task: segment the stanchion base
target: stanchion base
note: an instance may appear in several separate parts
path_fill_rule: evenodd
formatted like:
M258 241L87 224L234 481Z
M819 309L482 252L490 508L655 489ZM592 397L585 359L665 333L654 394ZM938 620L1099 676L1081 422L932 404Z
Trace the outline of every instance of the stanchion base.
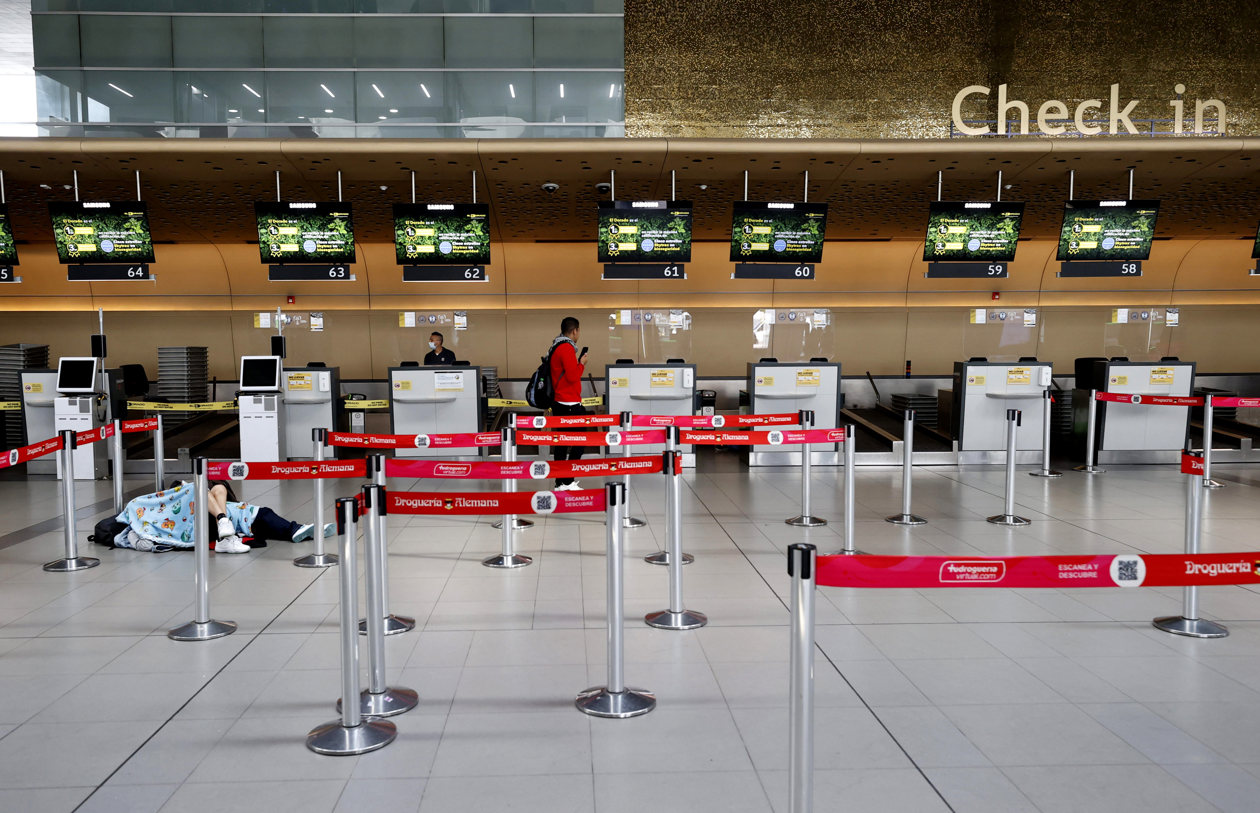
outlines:
M487 558L482 561L483 566L495 568L509 569L523 567L529 565L533 561L531 557L519 554L514 554L510 555L499 554Z
M89 557L75 557L62 559L47 563L43 565L43 570L50 572L70 572L88 569L98 566L100 563L100 559Z
M515 518L512 528L515 530L524 530L533 527L534 523L531 521L519 518ZM491 527L494 529L501 529L503 524L502 520L493 522Z
M385 691L375 694L367 690L360 692L360 712L365 717L388 717L404 713L416 707L419 702L419 696L417 692L411 689L400 687L386 687ZM342 699L337 700L336 709L340 714L342 710Z
M416 626L416 622L414 618L407 617L394 614L390 614L384 618L384 635L392 635L399 634L413 630ZM360 619L358 627L359 634L366 635L367 631L366 619Z
M1222 638L1228 636L1228 629L1224 626L1214 622L1201 619L1188 619L1181 616L1156 618L1152 622L1154 627L1168 633L1197 638Z
M637 528L644 527L648 524L644 520L634 517L628 516L623 517L623 528Z
M1017 515L1005 514L1003 515L996 515L988 517L986 521L992 524L996 524L1013 527L1026 526L1031 524L1031 520Z
M910 514L899 514L886 517L885 521L892 524L912 526L923 525L927 524L927 520L916 515Z
M588 715L609 718L628 718L648 713L656 707L656 699L654 694L645 690L628 688L621 692L610 692L604 687L592 687L578 694L575 700L575 705L578 710Z
M1080 465L1073 468L1074 471L1090 474L1098 474L1105 473L1106 470L1096 466Z
M1046 478L1058 478L1063 476L1063 474L1055 470L1049 470L1031 472L1027 473L1031 476Z
M669 551L659 551L644 557L645 562L655 565L668 566L670 561ZM690 554L682 553L682 565L690 564L694 561L694 557Z
M800 527L819 527L828 525L828 520L809 515L800 515L785 520L785 524Z
M383 720L364 720L360 725L350 728L344 727L340 719L315 728L307 735L306 744L309 749L319 754L340 756L361 754L380 749L392 742L397 736L396 726L391 722Z
M295 558L292 563L297 567L312 568L321 568L338 564L338 556L330 553L317 554L313 553L301 557Z
M237 630L236 622L229 621L222 621L210 620L205 622L190 621L186 624L168 631L168 638L177 641L202 641L220 638L231 634Z
M645 623L649 626L662 629L681 630L687 630L699 628L705 626L708 621L707 616L703 613L685 610L681 611L664 610L649 614L644 617Z
M1204 479L1203 484L1203 488L1213 489L1217 489L1225 487L1225 484L1220 482L1213 479Z

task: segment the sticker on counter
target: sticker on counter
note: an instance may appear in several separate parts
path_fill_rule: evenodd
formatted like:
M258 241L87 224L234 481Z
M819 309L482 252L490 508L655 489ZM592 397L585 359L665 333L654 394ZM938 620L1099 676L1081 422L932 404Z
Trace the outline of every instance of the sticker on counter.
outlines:
M398 312L398 326L405 328L412 328L416 327L416 312Z
M1174 368L1170 367L1155 367L1150 369L1149 380L1150 385L1170 385L1174 383Z
M1037 309L1024 309L1023 323L1025 327L1037 327Z
M755 380L757 386L773 386L775 382L775 378L772 376L758 376Z
M1007 369L1006 381L1007 385L1031 385L1031 368L1027 367L1012 367Z
M984 386L986 382L986 376L982 375L970 375L967 379L967 386Z
M464 391L464 377L463 373L453 372L439 372L434 374L434 388L436 392L460 392Z
M1111 385L1128 386L1128 375L1114 375L1109 378L1109 382Z
M820 387L820 371L816 368L799 369L796 373L796 385L799 387Z
M971 309L969 321L972 324L984 324L987 320L987 316L986 309Z
M409 379L402 379L393 381L393 389L396 391L410 391L412 388L412 381Z
M27 383L23 385L23 392L30 394L39 394L44 392L44 387L43 383Z
M615 377L610 379L610 387L619 389L628 388L629 379L625 377Z
M664 370L658 369L651 371L650 378L650 387L655 388L675 388L675 372L672 370Z
M290 391L313 391L313 377L311 373L307 372L290 372L286 374L287 380L287 389Z
M1169 327L1179 326L1179 308L1170 308L1165 310L1165 325Z

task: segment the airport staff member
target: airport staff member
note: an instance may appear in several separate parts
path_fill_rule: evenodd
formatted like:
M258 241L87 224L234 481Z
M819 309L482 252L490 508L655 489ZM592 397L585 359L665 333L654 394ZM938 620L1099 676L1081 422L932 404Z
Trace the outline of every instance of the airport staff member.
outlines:
M443 346L444 337L442 333L436 331L431 334L429 342L430 352L425 355L424 360L424 365L453 365L456 360L454 353Z
M579 354L578 345L581 325L576 317L565 317L560 325L561 335L553 339L551 355L550 368L555 404L552 408L553 415L582 415L588 413L581 402L581 385L586 359L585 348ZM553 459L560 461L580 459L583 453L583 446L555 446ZM575 490L581 487L574 478L558 478L555 482L555 490Z

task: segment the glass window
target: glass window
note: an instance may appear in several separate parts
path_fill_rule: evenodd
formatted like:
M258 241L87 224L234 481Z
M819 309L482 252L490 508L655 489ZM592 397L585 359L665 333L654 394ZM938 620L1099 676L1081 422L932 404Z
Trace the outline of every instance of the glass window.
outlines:
M263 66L262 18L254 16L177 16L172 18L175 67L251 68Z
M201 124L200 136L226 136L230 134L225 127L237 127L250 123L265 123L267 119L265 102L266 80L262 72L206 71L180 71L175 73L175 121ZM224 128L210 130L210 125L220 125Z
M619 17L539 17L534 20L534 63L536 67L600 67L621 68L624 64L623 19Z
M623 73L619 71L574 73L560 72L536 73L536 91L535 120L554 124L543 129L536 135L548 137L584 137L591 134L585 129L573 126L575 122L619 122L624 120L622 93Z
M361 17L354 20L354 47L357 66L361 68L387 68L443 67L443 26L441 18L431 17Z
M80 67L79 32L78 16L73 15L38 15L32 15L32 31L35 67Z
M533 42L533 19L529 17L505 17L501 18L479 17L465 18L448 16L445 20L445 51L447 67L504 67L527 68L532 66Z
M533 0L534 11L538 13L611 13L622 14L624 10L624 0Z
M173 105L173 73L161 71L84 71L84 86L88 104L88 122L172 122L174 118ZM157 135L149 132L128 131L125 135ZM108 135L110 130L95 134Z
M267 121L311 128L322 137L355 137L355 97L354 74L349 72L275 72L268 74L265 106Z
M170 67L172 63L171 54L171 18L166 16L102 15L81 15L79 19L82 54L82 64L86 67Z
M532 0L445 0L444 9L447 13L528 13L532 11Z
M52 126L41 126L40 135L55 136L71 135L67 128L56 126L62 123L82 121L83 98L82 93L82 71L39 71L36 77L36 101L37 117L40 122L51 122Z
M466 123L473 127L494 127L518 125L533 120L535 74L530 71L509 72L499 71L488 72L461 71L449 73L455 108L454 120ZM520 137L529 137L531 133L518 127Z
M263 17L265 67L313 68L353 67L353 19L348 17L295 17Z
M357 72L356 79L357 122L382 126L382 136L391 137L441 137L433 127L438 124L456 121L449 104L450 98L446 85L447 74L442 72Z
M262 0L262 11L270 13L347 13L353 11L353 0Z
M392 14L411 13L441 13L445 10L443 0L357 0L355 11L362 13L388 13Z

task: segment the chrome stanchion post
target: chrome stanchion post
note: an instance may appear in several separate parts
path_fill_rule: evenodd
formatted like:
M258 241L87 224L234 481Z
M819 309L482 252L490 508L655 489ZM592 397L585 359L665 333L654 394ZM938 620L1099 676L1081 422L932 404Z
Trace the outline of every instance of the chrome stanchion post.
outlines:
M82 557L78 555L76 518L77 514L74 473L73 452L76 447L76 433L72 430L61 430L62 449L58 452L61 460L63 525L64 535L64 558L43 564L43 570L50 572L70 572L92 568L100 565L100 560L92 557Z
M1006 418L1007 424L1004 513L986 518L989 523L1010 526L1024 526L1030 524L1030 520L1014 514L1014 495L1016 440L1016 429L1020 425L1022 412L1015 409L1008 409Z
M156 418L157 426L154 431L153 440L155 491L163 490L165 457L164 446L163 423L162 415L158 414Z
M1199 618L1197 586L1189 585L1184 588L1183 615L1155 618L1152 623L1156 628L1169 633L1196 638L1220 638L1228 636L1228 630L1224 625ZM1192 474L1187 477L1187 493L1185 531L1185 554L1196 556L1200 551L1204 479L1202 475Z
M113 482L114 512L115 516L121 513L125 507L124 492L124 479L125 457L123 442L122 421L116 418L113 422L113 436L111 440L111 452L113 460Z
M209 543L207 461L203 458L196 458L192 461L194 488L194 505L191 515L194 526L194 574L196 601L194 620L168 631L168 637L177 641L202 641L223 637L236 631L237 625L231 621L218 621L210 618L210 609L208 575L209 559Z
M1051 431L1053 398L1050 388L1046 387L1043 391L1043 424L1042 431L1043 437L1042 462L1040 471L1029 472L1030 476L1046 478L1056 478L1061 477L1062 473L1051 469L1050 465L1051 449Z
M670 565L670 558L669 529L675 508L673 502L676 496L673 486L673 463L669 463L671 467L666 470L665 511L665 520L667 541L664 549L644 557L645 561L651 564L666 566ZM675 426L665 427L666 435L666 452L680 455L679 448L679 429ZM681 553L681 557L683 565L692 563L695 559L691 554Z
M495 525L501 530L502 541L500 554L488 557L481 562L486 567L509 569L523 567L532 563L532 557L515 553L514 544L514 535L518 526L515 515L504 515L501 521ZM515 427L507 426L502 430L503 436L502 442L505 453L505 462L515 461ZM516 491L516 483L514 479L506 479L507 491L512 492ZM511 456L508 460L508 451L511 450Z
M1213 479L1211 468L1212 443L1214 428L1214 413L1213 398L1212 394L1206 394L1204 402L1203 458L1204 462L1203 487L1211 489L1222 488L1224 484Z
M336 501L337 527L340 545L339 587L342 699L360 697L358 642L356 634L357 588L356 524L358 509L354 498L341 498ZM354 755L380 749L396 738L396 727L391 721L374 719L364 720L360 704L353 702L339 702L341 717L311 730L306 739L307 748L317 753L329 755Z
M789 813L809 813L813 810L814 716L814 680L816 557L816 546L795 542L788 548L788 572L791 577L791 625L790 666L789 728Z
M1090 389L1087 424L1086 451L1086 464L1074 467L1075 471L1093 474L1105 473L1105 470L1096 466L1096 424L1097 402L1097 390Z
M386 514L379 516L379 524L376 543L380 551L380 589L384 613L384 635L391 635L403 633L415 629L416 623L415 618L389 613L388 570L388 542ZM374 483L384 489L387 479L385 454L374 454L367 458L368 473ZM361 634L367 635L367 618L359 620L359 630Z
M501 431L501 458L503 462L514 462L518 460L515 439L515 415L509 414L506 426ZM492 528L501 529L505 521L510 521L512 529L521 530L534 526L533 522L514 515L504 515L504 517L492 523ZM505 484L505 491L514 492L518 489L514 479L508 479Z
M864 555L865 552L858 550L855 543L856 527L856 488L855 469L856 435L855 426L850 424L845 427L845 438L843 446L844 460L844 508L843 547L834 555Z
M801 527L817 527L827 525L827 520L811 515L812 448L811 444L804 441L801 445L801 514L785 520L786 524ZM802 430L807 432L812 428L814 421L814 414L812 410L800 410L799 419Z
M626 492L624 484L615 482L605 484L607 505L606 513L607 565L607 642L608 680L606 686L588 688L577 695L575 705L582 712L593 716L619 718L634 717L651 711L656 705L655 695L649 691L625 687L624 681L624 657L623 522Z
M313 481L313 498L314 552L294 559L294 565L301 567L326 567L337 564L338 559L336 555L325 552L324 532L325 520L325 490L323 478L317 477ZM313 461L317 464L324 460L327 434L327 429L320 427L312 429L313 443Z
M628 473L622 476L622 481L625 491L625 509L623 513L623 527L628 528L638 528L647 525L644 520L631 515L630 510L631 478ZM623 433L631 431L633 427L633 417L631 412L623 410L620 414L620 429ZM633 455L630 444L623 444L622 451L622 456L627 458Z
M668 451L664 453L669 486L669 500L667 520L667 542L669 557L669 605L668 609L645 615L645 622L650 626L663 629L682 630L694 629L706 625L708 620L705 614L684 609L683 592L683 565L685 561L682 553L681 528L681 451ZM677 427L670 427L676 437Z
M893 524L904 525L926 525L926 520L913 514L911 509L912 499L913 443L916 414L914 410L908 409L904 411L903 420L902 507L901 514L886 517L885 521Z

